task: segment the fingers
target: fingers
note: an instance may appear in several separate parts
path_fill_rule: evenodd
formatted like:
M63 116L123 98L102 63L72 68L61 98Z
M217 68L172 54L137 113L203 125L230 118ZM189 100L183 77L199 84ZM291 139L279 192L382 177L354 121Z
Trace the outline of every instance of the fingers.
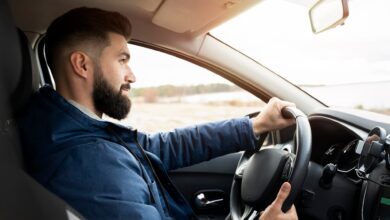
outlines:
M291 190L291 186L290 183L286 182L284 183L283 183L274 201L263 211L261 216L260 216L259 220L268 220L282 219L297 220L298 218L296 210L294 205L292 205L290 209L285 213L281 209L284 202L288 196Z
M295 107L295 104L290 102L285 101L281 101L281 100L275 97L270 99L268 103L264 108L259 115L252 119L253 128L254 134L258 135L265 132L283 128L291 125L295 123L295 119L287 119L282 116L281 111L284 107L288 106Z
M288 106L291 107L295 107L295 104L291 102L280 100L279 98L273 97L269 100L269 103L276 103L280 109L281 109Z
M279 101L281 102L279 108L280 116L285 120L285 124L282 126L287 126L291 125L295 123L295 119L291 117L287 118L285 118L282 114L282 109L286 107L291 107L295 108L296 107L294 103L286 101Z
M276 208L281 209L282 206L284 202L288 196L291 190L291 186L290 183L286 182L284 182L281 187L279 191L275 200L274 199L274 204Z
M268 103L268 104L272 110L282 118L283 118L281 114L282 113L282 109L286 107L296 107L294 103L286 101L281 100L275 97L272 97Z

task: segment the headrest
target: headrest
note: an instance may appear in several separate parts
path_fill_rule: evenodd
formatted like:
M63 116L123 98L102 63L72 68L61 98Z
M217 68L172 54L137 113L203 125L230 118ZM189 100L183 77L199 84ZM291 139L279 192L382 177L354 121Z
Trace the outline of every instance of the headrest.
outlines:
M0 125L3 125L4 120L10 117L9 98L12 92L16 89L21 73L22 62L22 58L19 40L16 29L13 23L11 14L8 5L8 1L0 0L0 34L1 38L0 45L0 107Z
M22 54L18 34L17 36L17 31L13 23L11 14L8 7L7 1L0 0L0 34L1 38L0 45L0 79L2 91L4 97L8 97L14 92L18 85L22 71Z
M34 71L37 71L33 67L34 62L33 59L34 55L29 42L25 34L18 28L18 37L21 48L21 58L22 63L20 71L19 78L14 79L17 83L15 88L10 95L10 101L13 113L16 114L20 111L27 102L32 94L36 89L34 85L35 83L33 79Z

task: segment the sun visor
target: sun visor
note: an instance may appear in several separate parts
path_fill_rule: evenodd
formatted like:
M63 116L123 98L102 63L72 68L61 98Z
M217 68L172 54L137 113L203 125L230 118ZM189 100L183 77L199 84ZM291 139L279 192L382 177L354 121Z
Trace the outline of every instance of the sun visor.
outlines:
M156 11L160 4L161 4L162 0L132 0L132 3L141 8L145 9L147 11L151 12Z
M153 17L152 22L157 25L178 33L193 32L197 31L215 20L228 12L236 6L240 4L246 0L166 0Z

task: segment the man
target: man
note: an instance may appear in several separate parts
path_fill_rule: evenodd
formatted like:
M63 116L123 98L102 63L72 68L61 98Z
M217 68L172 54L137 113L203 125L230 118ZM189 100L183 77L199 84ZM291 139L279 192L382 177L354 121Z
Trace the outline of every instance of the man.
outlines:
M280 113L282 108L293 104L276 99L272 99L259 116L253 119L241 118L178 129L172 132L147 135L101 119L103 113L120 120L127 116L131 106L131 102L127 95L131 83L135 82L135 77L129 66L130 54L127 44L130 38L131 26L128 20L118 13L89 8L81 8L72 10L52 22L47 31L46 40L46 57L56 83L57 90L47 86L43 87L33 96L25 115L20 118L19 122L28 172L39 182L62 198L88 218L93 219L194 219L195 215L183 197L172 184L165 170L183 167L236 151L255 148L255 137L266 131L286 127L294 122L290 119L284 119ZM283 213L280 207L290 190L290 185L285 182L274 202L264 212L261 218L297 218L294 206L288 213Z

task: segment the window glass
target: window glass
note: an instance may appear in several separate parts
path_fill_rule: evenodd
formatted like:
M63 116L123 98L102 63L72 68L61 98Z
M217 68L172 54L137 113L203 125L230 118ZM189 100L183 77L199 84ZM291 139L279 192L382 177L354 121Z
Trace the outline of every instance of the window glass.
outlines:
M312 34L308 13L309 7L299 3L307 2L311 0L273 0L271 1L261 1L259 4L211 31L211 34L261 63L270 69L309 93L327 105L334 107L355 108L378 112L390 115L390 95L389 91L390 83L390 28L388 28L390 19L390 0L348 0L350 13L344 25L329 30L319 34Z
M170 55L153 50L133 45L129 45L131 56L130 65L136 77L137 81L132 84L132 88L130 94L132 102L132 108L130 113L127 118L119 122L124 125L133 127L145 132L152 132L167 131L177 128L211 121L227 119L235 117L240 117L253 112L259 111L264 104L261 100L244 90L236 86L227 80L212 72L189 62ZM105 117L106 119L114 121L116 120Z

